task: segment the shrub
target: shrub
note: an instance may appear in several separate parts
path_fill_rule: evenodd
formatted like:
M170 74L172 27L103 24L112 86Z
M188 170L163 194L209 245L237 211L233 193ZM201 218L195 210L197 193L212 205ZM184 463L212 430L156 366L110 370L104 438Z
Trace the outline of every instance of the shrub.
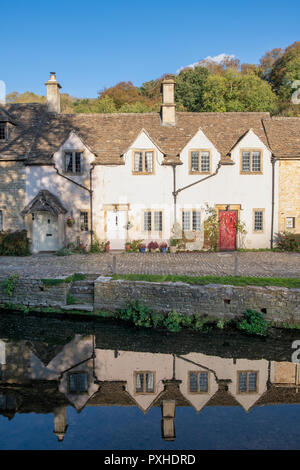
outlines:
M129 247L129 251L134 252L139 252L139 250L142 245L142 240L134 240L130 242Z
M135 301L130 303L126 309L121 309L118 314L119 318L128 321L132 321L136 326L145 327L152 327L152 320L150 310L147 306L142 305L137 301Z
M300 234L294 234L290 232L284 231L286 232L279 233L275 235L275 242L278 248L282 251L300 251Z
M153 312L151 314L153 326L155 328L163 328L164 326L165 315L161 313Z
M268 323L265 318L263 314L254 310L249 309L243 313L244 317L241 321L236 324L237 328L249 334L254 335L266 336L268 328Z
M94 238L93 243L90 248L90 253L101 253L105 252L105 250L106 242L100 242L98 239Z
M70 249L66 248L63 248L59 250L56 253L57 256L68 256L72 254L72 251Z
M166 317L164 321L164 325L172 332L177 332L181 331L182 327L182 316L175 311L171 311L173 312L169 312L167 317Z
M1 285L5 293L10 297L12 296L17 283L19 279L19 277L18 273L17 273L10 276L1 283Z
M29 245L29 240L27 237L27 233L26 229L21 231L11 232L0 232L0 255L5 256L26 256L30 254Z

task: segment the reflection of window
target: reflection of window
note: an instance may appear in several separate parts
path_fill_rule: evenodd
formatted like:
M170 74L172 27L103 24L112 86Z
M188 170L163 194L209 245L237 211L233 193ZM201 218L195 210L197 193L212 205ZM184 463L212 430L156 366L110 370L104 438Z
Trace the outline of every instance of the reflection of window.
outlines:
M243 372L238 372L238 389L239 393L252 393L257 391L257 385L258 373L254 371L241 371Z
M3 212L4 211L0 210L0 232L3 231Z
M262 170L261 151L257 150L244 150L246 151L242 151L241 162L241 172L250 173L260 173Z
M184 231L200 231L201 227L201 215L200 211L192 210L187 210L189 211L184 210L182 213L182 227Z
M137 393L141 393L145 394L146 393L154 393L154 372L150 372L146 371L148 372L136 372L135 375L135 392Z
M133 173L138 174L138 173L149 174L153 173L154 152L152 151L134 151L133 156Z
M0 410L11 410L15 409L15 398L13 395L9 394L0 394Z
M155 231L162 231L162 211L145 211L144 214L144 231L150 231L148 232Z
M210 151L206 150L196 150L190 152L190 173L210 173L211 159Z
M82 393L87 392L88 387L87 374L86 372L77 372L75 373L70 373L68 377L69 383L69 392L72 393Z
M66 151L64 155L65 155L65 172L68 173L80 174L83 170L82 153L83 152L76 152Z
M87 231L89 230L88 217L88 212L86 211L81 211L80 214L80 230L83 231Z
M207 393L208 391L208 372L204 371L197 371L193 372L189 372L189 391L192 393Z
M4 122L0 122L0 140L7 140L8 136L7 125L8 124Z

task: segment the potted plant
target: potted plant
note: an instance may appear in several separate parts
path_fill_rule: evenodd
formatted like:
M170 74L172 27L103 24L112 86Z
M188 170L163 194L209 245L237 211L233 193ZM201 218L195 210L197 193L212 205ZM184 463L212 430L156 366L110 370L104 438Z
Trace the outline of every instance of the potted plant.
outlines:
M130 249L131 247L131 246L130 242L126 242L125 245L125 249L127 253Z
M148 248L151 253L155 253L159 247L158 243L154 241L151 241L150 243L149 241Z
M176 253L177 249L177 245L178 241L177 239L171 239L170 242L170 253Z
M146 249L146 245L145 244L141 244L140 247L140 252L145 253Z
M71 216L68 217L66 222L68 227L72 227L75 223L75 221L73 217Z
M110 252L110 241L107 241L105 244L105 250L106 252Z
M161 252L166 253L167 249L168 246L166 242L162 242L159 247Z

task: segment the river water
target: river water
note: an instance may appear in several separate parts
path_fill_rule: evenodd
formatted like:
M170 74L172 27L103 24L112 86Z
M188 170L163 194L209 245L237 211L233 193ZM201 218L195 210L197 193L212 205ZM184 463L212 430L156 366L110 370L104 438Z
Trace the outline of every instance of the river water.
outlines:
M300 337L300 333L280 331L271 334L269 338L250 338L233 331L218 330L208 333L183 332L177 334L133 328L106 320L96 322L9 314L2 312L0 318L0 449L107 449L111 450L154 449L174 450L215 449L300 449L300 366L292 360L292 343Z

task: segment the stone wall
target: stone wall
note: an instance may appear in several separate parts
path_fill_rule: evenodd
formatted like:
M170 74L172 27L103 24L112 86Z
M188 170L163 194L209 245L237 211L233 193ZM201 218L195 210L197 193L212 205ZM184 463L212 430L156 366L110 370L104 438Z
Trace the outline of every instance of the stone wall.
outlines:
M11 296L8 295L1 284L4 279L0 279L0 304L10 303L24 305L26 306L61 307L66 305L66 295L69 288L69 284L63 282L56 285L45 285L41 280L27 279L20 279L16 282L15 287Z
M235 286L213 285L198 286L186 284L181 282L173 283L153 283L141 281L113 280L109 277L100 277L95 281L94 300L94 309L113 310L124 307L132 300L137 300L157 311L164 312L175 310L179 313L207 315L214 319L223 318L232 318L240 315L248 308L266 313L266 319L279 322L300 322L300 289L291 289L275 287L263 287L249 286L241 287Z
M283 231L287 230L294 233L300 233L300 161L294 161L291 160L287 161L279 161L279 166L279 231ZM295 217L295 229L286 229L286 217Z
M3 230L5 231L9 230L14 231L24 229L24 222L21 213L25 205L25 190L26 176L24 162L6 161L0 161L0 209L3 214Z

